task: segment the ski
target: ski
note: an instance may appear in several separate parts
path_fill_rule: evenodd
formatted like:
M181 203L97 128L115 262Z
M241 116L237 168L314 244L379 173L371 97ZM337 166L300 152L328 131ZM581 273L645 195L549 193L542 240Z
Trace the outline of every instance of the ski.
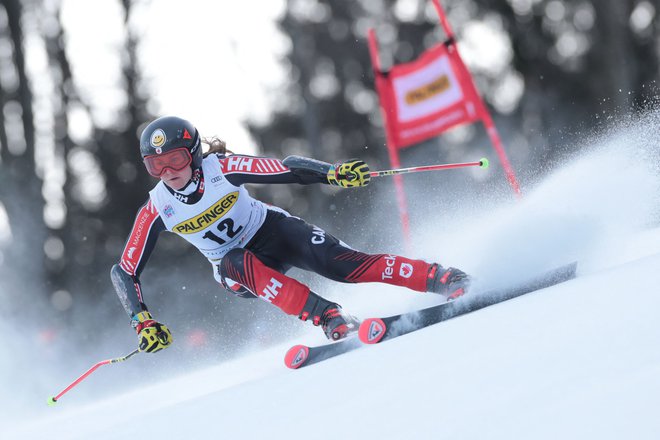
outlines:
M492 290L479 294L465 296L452 302L446 303L420 310L382 318L368 318L361 323L358 333L360 340L366 344L374 344L406 334L456 317L548 287L567 281L575 277L577 266L577 261L548 272L515 286Z
M458 316L544 288L575 278L577 263L575 262L543 274L516 286L492 290L485 293L472 295L425 309L383 318L370 318L362 322L357 333L360 338L353 336L340 341L317 346L295 345L288 350L285 356L285 364L288 368L297 369L308 366L359 348L364 345L359 341L369 344L373 344L405 334Z
M345 339L335 342L313 347L305 345L296 345L289 349L285 356L285 364L288 368L295 369L310 365L353 350L362 346L355 334Z

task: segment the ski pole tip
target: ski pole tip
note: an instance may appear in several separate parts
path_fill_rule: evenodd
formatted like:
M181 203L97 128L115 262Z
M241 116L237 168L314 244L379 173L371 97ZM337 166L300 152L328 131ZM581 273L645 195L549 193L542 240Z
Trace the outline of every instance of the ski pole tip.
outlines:
M54 406L57 402L57 401L54 397L50 397L48 400L48 406Z
M489 167L489 162L487 158L482 158L480 161L480 167L484 169Z

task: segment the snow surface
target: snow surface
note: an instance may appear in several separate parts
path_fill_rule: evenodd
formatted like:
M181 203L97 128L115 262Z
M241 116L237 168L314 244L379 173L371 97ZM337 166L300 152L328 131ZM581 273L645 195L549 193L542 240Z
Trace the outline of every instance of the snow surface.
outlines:
M452 262L479 275L481 280L507 282L577 259L581 262L577 279L371 347L366 347L294 372L283 366L283 354L292 343L320 341L318 331L285 344L248 353L239 358L156 382L150 380L149 369L156 369L156 358L139 355L123 364L103 367L63 398L54 408L45 408L46 399L67 383L49 383L11 419L0 423L1 439L114 439L138 435L157 439L210 438L321 438L440 439L660 439L660 333L658 326L660 273L659 176L647 154L653 147L648 125L628 127L602 141L580 157L574 157L534 188L519 202L504 202L467 214L446 226L447 235L426 234L427 247L420 245L421 253L431 255L434 249L446 249ZM362 315L399 312L436 299L411 300L408 291L351 285L350 294L360 292L359 299L345 300ZM132 390L120 387L125 372L141 368L147 385L135 385ZM68 382L84 371L91 363L78 358L69 361ZM28 381L30 371L10 370L9 381ZM11 404L4 399L2 413L11 412Z

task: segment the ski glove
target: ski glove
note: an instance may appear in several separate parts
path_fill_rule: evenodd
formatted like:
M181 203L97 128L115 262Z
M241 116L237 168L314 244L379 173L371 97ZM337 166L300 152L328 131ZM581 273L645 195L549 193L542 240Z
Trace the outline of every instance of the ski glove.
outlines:
M135 328L138 335L138 348L141 352L154 353L170 346L173 341L172 335L169 329L164 325L154 320L149 312L144 311L135 315L131 321L131 325Z
M328 171L327 176L328 183L332 185L340 186L344 188L364 186L368 185L370 181L370 174L368 165L364 161L357 159L350 159L350 160L332 165Z

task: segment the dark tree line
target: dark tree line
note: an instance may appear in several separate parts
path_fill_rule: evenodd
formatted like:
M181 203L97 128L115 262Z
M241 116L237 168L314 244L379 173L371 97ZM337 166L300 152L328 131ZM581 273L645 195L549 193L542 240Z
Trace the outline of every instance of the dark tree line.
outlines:
M21 21L23 6L19 0L8 0L3 2L4 13L0 18L3 22L0 31L5 47L11 47L11 53L4 53L2 61L5 73L0 80L0 102L3 110L0 114L0 141L2 145L0 152L1 165L0 178L0 199L4 206L11 228L13 240L3 251L2 278L12 283L8 285L22 285L27 290L35 291L46 278L43 271L44 259L43 245L46 235L45 226L42 219L44 203L41 193L41 178L35 173L35 133L32 94L26 71L26 60L23 45L24 37ZM7 288L3 288L3 293L11 298L21 299L22 294L18 292L9 292ZM15 197L18 193L22 197Z
M144 173L121 171L138 165L139 156L136 152L136 134L141 124L153 116L146 109L147 98L136 90L140 75L136 68L136 39L128 30L131 2L122 2L127 33L126 46L116 56L123 60L123 75L121 87L125 89L128 100L116 128L102 128L93 123L92 134L88 141L77 143L71 138L70 111L76 107L91 116L92 110L80 93L74 77L66 46L66 30L62 27L59 7L45 16L41 1L2 0L0 14L6 25L0 26L0 36L5 48L12 49L3 55L3 71L15 72L16 84L0 83L0 129L1 179L0 198L8 217L13 239L10 245L3 249L2 267L3 293L13 298L9 303L18 309L27 306L44 291L49 299L54 292L61 292L54 304L69 318L74 309L67 306L73 294L73 301L94 301L95 293L107 290L108 264L117 257L132 221L131 215L117 208L127 206L130 212L144 201L146 189L152 184ZM40 78L30 78L25 53L26 38L23 31L27 25L43 43L48 64L47 69L53 87L46 104L42 103L37 115L33 89L41 87ZM106 185L106 198L96 206L90 207L81 201L79 176L72 171L77 151L83 151L95 158ZM58 166L65 175L61 187L61 205L66 208L64 221L54 223L45 221L49 193L44 184L44 175ZM41 144L51 144L53 151L46 156L35 140L45 135L49 138ZM41 21L34 21L35 13L41 14ZM17 129L22 135L17 138Z
M454 1L444 0L443 4L460 45L470 22L496 23L507 36L512 53L511 68L524 82L524 92L512 110L500 114L493 104L497 89L505 81L501 74L472 69L475 81L491 110L509 148L509 156L523 180L567 150L579 147L580 134L604 126L614 118L640 111L652 104L657 93L658 59L658 2L626 0L588 1L543 0L534 2L496 1L490 0ZM364 0L353 2L303 2L289 1L287 11L279 25L292 38L292 49L288 58L292 80L279 98L286 103L267 126L253 128L256 137L267 150L283 155L299 152L328 160L358 156L380 167L388 166L380 111L373 90L373 75L365 39L366 28L375 28L380 41L384 66L409 61L446 37L439 28L437 15L429 0L393 1ZM456 143L441 137L401 152L404 165L417 165L455 158ZM351 194L343 193L317 200L311 213L319 217L352 218L349 211L340 217L330 211L330 206L358 204ZM460 150L463 158L491 153L487 137L478 127L461 140ZM376 197L360 197L360 210L371 202L370 209L376 209ZM326 75L332 75L336 82L324 90L317 87ZM424 176L436 185L446 185L445 176ZM304 200L310 189L291 188L291 192ZM397 15L397 8L404 4L410 12ZM501 174L493 174L490 181L502 182ZM420 181L417 177L407 177L408 181Z

